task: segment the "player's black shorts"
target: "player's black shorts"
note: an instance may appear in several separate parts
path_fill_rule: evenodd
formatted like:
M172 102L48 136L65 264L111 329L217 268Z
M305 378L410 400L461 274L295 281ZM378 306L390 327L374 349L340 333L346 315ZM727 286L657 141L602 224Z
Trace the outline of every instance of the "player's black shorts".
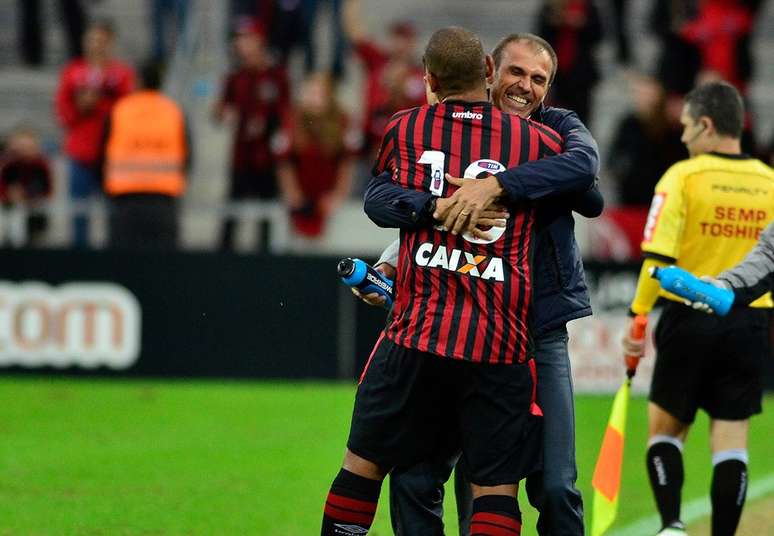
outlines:
M388 470L396 466L409 466L429 458L440 451L448 452L455 442L462 446L462 457L470 482L486 486L515 483L541 467L542 437L542 419L534 402L535 385L534 366L528 362L524 364L485 364L465 362L401 347L383 336L376 346L357 391L348 444L350 451Z
M763 361L770 353L768 335L770 314L769 310L744 307L733 308L727 316L708 315L681 304L669 302L664 308L655 332L657 355L649 399L684 423L692 423L698 408L703 408L713 419L728 420L743 420L761 412Z

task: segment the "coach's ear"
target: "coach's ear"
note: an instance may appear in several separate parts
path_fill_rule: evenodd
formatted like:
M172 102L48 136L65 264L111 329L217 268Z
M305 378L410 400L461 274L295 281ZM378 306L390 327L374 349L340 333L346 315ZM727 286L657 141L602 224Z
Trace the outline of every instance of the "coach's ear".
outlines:
M494 83L494 72L495 70L493 57L490 55L486 55L485 60L486 75L487 83L491 85Z

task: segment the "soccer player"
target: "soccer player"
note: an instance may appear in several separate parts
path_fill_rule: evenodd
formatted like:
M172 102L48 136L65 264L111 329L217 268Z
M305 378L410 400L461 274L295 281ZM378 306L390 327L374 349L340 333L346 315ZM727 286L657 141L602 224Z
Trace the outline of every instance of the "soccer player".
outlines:
M723 272L716 278L705 276L701 278L718 287L733 290L735 305L747 305L759 297L765 292L774 288L774 223L770 223L761 235L760 239L755 247L740 264ZM692 302L692 307L709 313L714 313L707 303L700 302Z
M764 292L774 288L774 223L768 225L761 235L760 239L755 247L740 264L731 269L721 273L718 277L719 282L725 287L734 291L736 305L750 303Z
M442 448L448 430L460 429L463 458L474 496L471 534L491 534L493 527L505 534L521 534L520 514L516 497L518 482L540 464L540 410L535 401L534 365L527 316L531 295L530 264L534 211L531 203L512 204L507 227L492 230L488 240L431 228L401 232L396 298L388 327L376 345L358 388L344 463L328 494L321 534L363 534L371 525L383 477L394 467L419 461ZM424 54L426 88L439 102L398 113L388 125L375 172L389 171L403 187L450 194L456 188L443 179L444 169L456 174L511 168L520 162L558 153L562 139L549 129L500 112L487 102L486 79L494 67L475 34L454 26L433 33Z
M763 163L740 152L744 111L741 97L734 87L724 82L713 82L698 87L686 96L681 119L684 128L682 137L691 157L672 166L657 184L644 233L642 248L645 258L631 309L632 314L649 314L659 294L667 299L655 332L657 355L650 392L647 468L663 527L660 535L685 534L680 512L683 473L682 446L699 407L709 414L713 470L711 489L712 536L733 535L741 515L747 488L747 439L750 416L761 412L763 359L769 354L767 336L772 298L768 293L747 306L735 307L723 319L696 311L674 296L659 290L658 282L649 276L650 267L674 264L692 272L714 276L738 263L753 247L765 226L774 218L774 171ZM626 353L642 356L644 344L624 337Z
M576 484L574 409L566 326L568 321L590 315L591 311L582 265L574 235L573 210L587 217L596 217L601 213L603 202L597 188L588 189L598 171L598 153L595 140L573 112L542 106L558 64L550 44L533 34L512 34L503 39L492 52L495 69L489 81L493 104L502 110L523 117L531 117L556 130L565 140L563 154L527 163L498 174L497 179L506 189L509 200L534 199L538 201L534 264L533 320L538 378L537 397L544 414L543 460L550 460L541 473L527 477L527 490L530 501L540 512L537 529L540 534L564 534L580 536L584 533L582 500ZM443 529L443 485L451 473L458 451L453 448L411 468L396 468L390 475L393 526L397 533L441 533ZM438 223L429 209L434 203L441 223L446 219L451 200L416 190L404 190L387 176L374 177L366 193L366 213L380 226L413 229ZM455 488L460 519L460 534L466 534L470 515L469 494L460 482L461 471L457 471ZM384 252L377 266L393 277L398 245L397 241ZM497 211L491 210L477 224L496 225ZM374 296L366 296L368 303L378 303Z

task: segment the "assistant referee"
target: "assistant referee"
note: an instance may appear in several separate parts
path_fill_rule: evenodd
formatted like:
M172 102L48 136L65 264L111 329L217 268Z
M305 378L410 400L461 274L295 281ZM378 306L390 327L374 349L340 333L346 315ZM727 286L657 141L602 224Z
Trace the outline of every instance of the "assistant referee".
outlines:
M648 276L650 267L674 264L692 272L714 276L740 262L754 246L764 228L774 217L774 170L741 152L740 141L744 112L742 99L736 89L726 82L714 82L700 86L687 95L681 117L683 128L682 139L691 157L672 166L657 184L646 224L642 246L645 257L631 309L632 314L648 314L660 295L667 300L655 332L657 355L649 398L649 434L647 470L663 526L661 535L686 533L679 515L683 473L682 446L699 407L709 414L713 470L711 489L712 536L733 535L738 524L747 491L747 439L750 417L761 412L763 359L769 355L768 330L772 298L768 293L746 306L736 307L724 319L696 311L671 294L659 290L658 282ZM626 337L623 342L628 354L642 355L644 345Z

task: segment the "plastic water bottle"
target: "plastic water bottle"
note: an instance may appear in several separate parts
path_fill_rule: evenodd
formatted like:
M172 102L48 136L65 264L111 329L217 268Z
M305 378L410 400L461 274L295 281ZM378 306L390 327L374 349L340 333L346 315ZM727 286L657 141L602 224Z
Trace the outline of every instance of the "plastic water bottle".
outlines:
M659 280L661 287L665 290L692 302L699 302L707 304L717 315L724 316L728 313L734 302L734 294L731 290L720 288L701 280L689 272L676 266L670 266L662 268L654 267L650 276Z
M377 293L385 297L387 307L391 306L393 299L393 281L386 277L364 261L356 258L345 258L340 261L337 268L338 274L342 281L349 286L357 288L362 294Z

